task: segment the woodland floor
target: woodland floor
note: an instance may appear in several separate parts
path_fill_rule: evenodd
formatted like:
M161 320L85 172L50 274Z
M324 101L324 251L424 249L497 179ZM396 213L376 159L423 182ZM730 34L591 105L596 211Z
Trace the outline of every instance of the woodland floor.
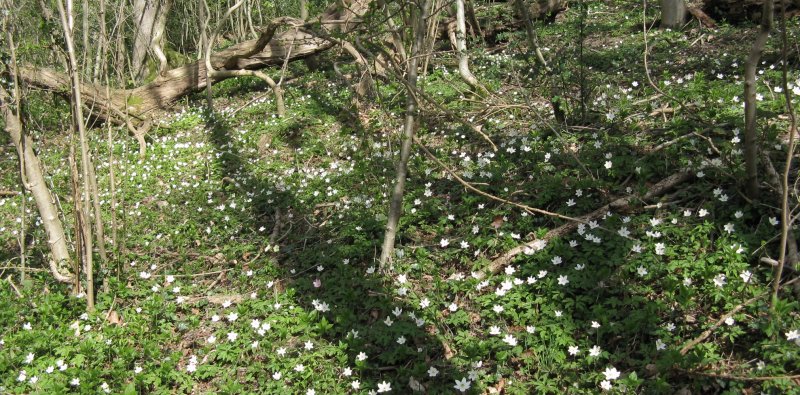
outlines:
M552 24L536 23L551 73L537 67L524 49L524 31L503 32L487 42L471 41L473 71L492 93L483 97L470 92L457 74L451 52L436 52L420 86L453 113L482 126L498 150L457 120L427 106L420 123L419 138L437 159L479 189L508 200L577 218L619 198L633 196L629 205L608 212L511 260L491 274L492 260L521 244L569 222L528 211L472 193L417 146L412 157L396 257L388 274L376 270L399 148L404 93L397 84L379 81L379 97L354 105L350 90L328 70L309 71L302 62L291 63L286 91L287 117L276 118L273 98L261 81L241 78L214 85L214 113L207 111L203 97L190 98L159 118L150 135L146 158L139 158L136 140L115 128L110 152L104 129L91 131L111 259L106 273L110 290L99 293L97 312L85 315L85 302L51 280L43 269L44 239L30 195L0 196L0 393L215 393L219 394L448 393L564 394L623 393L797 393L800 345L791 334L800 328L796 294L786 291L775 315L768 312L766 297L750 304L717 327L714 323L732 308L771 288L772 268L758 261L762 257L777 258L778 194L766 189L762 203L750 203L742 194L743 63L756 29L750 25L702 28L693 20L681 31L648 30L650 85L645 70L640 2L589 2L586 17L576 8L567 9ZM66 152L71 141L58 131L68 109L57 99L42 94L31 99L32 131L68 224L73 223ZM759 105L763 145L779 169L787 152L779 41L773 38L760 68ZM0 152L0 190L20 191L14 148L4 140ZM639 199L656 183L675 173L692 175L658 198ZM789 87L797 104L800 88L796 47L790 53ZM28 272L21 280L19 234L24 234ZM550 100L559 96L567 121L554 120ZM712 334L682 355L680 349L713 326ZM117 207L111 208L109 169L114 166ZM119 224L116 249L111 245L111 210ZM586 19L582 67L577 25ZM798 19L790 20L789 41L797 43ZM654 10L645 23L658 22Z

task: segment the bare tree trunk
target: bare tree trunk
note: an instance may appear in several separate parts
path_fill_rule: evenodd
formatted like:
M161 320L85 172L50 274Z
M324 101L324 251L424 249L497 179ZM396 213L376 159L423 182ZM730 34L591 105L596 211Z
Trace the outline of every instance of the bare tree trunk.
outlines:
M402 209L404 190L407 174L407 167L410 156L415 130L415 119L417 107L414 91L417 85L418 66L421 50L425 42L426 30L426 23L430 10L431 0L424 0L420 9L416 10L416 17L413 21L414 40L411 51L411 56L407 64L408 68L406 72L408 88L406 94L406 111L400 157L397 167L396 180L391 198L384 240L379 265L382 272L387 269L387 264L391 262Z
M48 239L48 244L52 257L49 261L50 270L56 280L65 283L72 283L76 276L63 269L72 265L72 261L66 241L65 234L56 205L44 178L42 166L33 149L33 140L24 131L20 118L20 96L16 54L14 40L9 27L5 25L5 17L3 30L6 34L6 40L8 44L11 63L10 68L12 72L12 91L11 95L0 83L0 110L4 119L5 129L9 134L16 149L20 162L20 174L24 188L31 192L35 202Z
M0 84L0 105L5 123L5 129L9 134L18 154L25 188L31 192L35 202L47 236L49 247L52 257L49 261L50 270L56 280L65 283L72 283L74 279L73 275L67 271L72 262L67 245L63 226L59 217L58 211L44 177L41 164L33 149L33 140L24 132L17 113L13 110L8 92Z
M459 60L458 67L459 73L464 81L476 90L483 91L487 89L481 85L469 68L469 58L466 49L466 32L465 9L464 0L455 0L456 10L456 30L454 33L455 48L458 54Z
M686 5L684 0L661 0L661 22L660 24L661 28L668 28L673 29L682 27L686 20Z
M528 41L529 51L533 51L539 64L546 69L548 68L547 63L538 44L538 39L529 8L525 0L513 0L519 16L523 21L526 29L526 36Z
M171 0L135 0L133 7L135 22L137 27L131 56L132 64L132 71L135 81L140 81L147 75L146 58L149 51L153 50L156 57L160 60L162 69L166 69L166 60L161 49L161 41L163 37L166 21L166 16L169 10L171 4Z
M70 22L73 18L65 9L71 9L71 0L66 0L66 7L62 0L58 0L57 3L61 20L69 63L69 73L71 77L72 115L73 124L78 132L81 155L81 162L83 182L82 187L82 210L80 214L84 220L81 225L83 237L83 254L82 254L87 285L86 290L87 310L94 311L94 280L93 276L91 220L87 212L90 200L89 183L89 165L90 159L88 149L88 144L84 122L82 107L80 78L78 73L76 56L73 39L73 26ZM75 196L76 201L80 198Z
M304 21L308 20L308 5L307 0L300 0L300 19Z
M759 140L757 134L756 111L757 107L756 96L756 71L757 67L773 26L773 20L774 0L766 0L764 4L760 29L747 58L745 64L744 99L745 107L744 156L746 172L745 186L748 197L752 199L757 199L759 195L758 160Z

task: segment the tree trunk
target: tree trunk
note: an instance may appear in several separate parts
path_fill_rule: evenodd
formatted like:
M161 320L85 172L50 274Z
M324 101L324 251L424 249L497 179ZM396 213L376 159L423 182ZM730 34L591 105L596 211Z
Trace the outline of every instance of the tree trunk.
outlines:
M759 194L758 163L759 140L757 134L757 122L756 79L756 70L773 26L773 12L774 4L773 0L769 0L764 3L760 29L747 58L745 64L744 99L745 107L744 156L746 172L745 186L747 195L751 199L757 199Z
M81 163L83 180L81 197L82 203L80 216L83 220L80 227L82 234L83 260L86 279L86 289L87 311L94 311L94 301L93 256L91 225L91 220L88 213L88 208L90 203L89 180L90 174L89 170L90 160L82 107L80 77L78 73L76 56L73 39L72 15L65 10L72 10L71 0L66 0L66 7L62 0L58 0L57 2L63 30L69 65L69 72L71 79L72 119L74 127L78 131L81 154ZM74 199L79 199L76 192Z
M300 19L304 21L308 19L308 5L307 0L300 0Z
M526 4L525 0L513 0L516 9L525 26L529 49L527 50L535 52L537 62L547 70L547 63L538 44L538 39L535 28L533 24L533 19L530 12L530 8Z
M673 29L682 27L686 20L686 6L683 0L661 0L661 28L668 28Z
M166 23L166 16L169 10L171 4L171 0L135 0L133 6L133 15L136 26L136 32L133 45L131 59L133 76L135 81L141 81L147 74L146 60L148 52L153 50L155 55L163 64L166 60L161 49L161 43Z
M35 202L47 236L48 244L52 257L49 261L50 270L56 280L65 283L73 283L74 275L65 270L72 265L72 263L63 226L60 219L58 210L45 180L41 164L33 149L33 140L24 131L18 115L12 108L11 97L0 83L0 106L5 124L5 129L9 134L18 154L22 171L24 187L31 192Z
M397 165L397 172L395 184L391 198L385 234L379 265L382 271L386 271L386 265L391 261L400 218L402 211L404 188L408 170L407 166L410 156L415 129L415 114L417 110L414 91L417 85L418 65L421 49L424 45L426 33L426 23L430 10L430 0L425 0L422 9L417 10L417 16L414 20L414 40L406 73L407 77L406 110L400 159Z
M466 32L465 9L464 0L456 0L456 15L455 48L458 54L459 60L458 67L459 73L464 81L475 89L481 91L485 91L485 88L480 84L475 76L469 68L469 58L466 52Z

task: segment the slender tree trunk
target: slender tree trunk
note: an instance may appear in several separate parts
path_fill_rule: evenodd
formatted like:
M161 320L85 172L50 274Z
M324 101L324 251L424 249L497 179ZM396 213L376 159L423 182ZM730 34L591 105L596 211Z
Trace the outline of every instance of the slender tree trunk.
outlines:
M684 0L661 0L661 22L660 24L661 28L668 28L673 29L682 27L686 20L686 14L687 10Z
M51 193L45 180L41 164L33 149L33 140L24 132L17 113L12 108L9 93L0 85L0 105L5 123L5 129L9 134L18 154L24 178L23 182L26 189L31 192L35 202L47 236L49 247L52 257L49 261L50 270L56 280L65 283L73 283L74 277L68 270L72 263L63 226L59 216L57 208Z
M745 186L748 197L756 200L759 196L758 159L759 142L757 130L756 72L759 62L773 26L773 20L774 0L766 0L763 5L762 19L760 29L752 46L745 63L744 100L745 106L744 156L746 172Z
M90 160L82 107L80 78L77 67L77 63L73 37L73 26L70 22L73 16L65 10L71 10L71 0L66 0L66 7L62 0L58 0L57 3L60 14L69 64L69 72L71 79L72 117L73 124L78 132L81 155L81 164L83 181L81 197L75 196L75 200L82 199L81 215L83 219L82 227L83 241L82 245L84 254L82 254L86 279L86 290L87 310L94 311L94 280L93 275L91 221L88 212L90 198L89 185L89 164Z
M525 26L527 39L529 48L529 51L533 51L539 64L546 69L548 68L547 63L538 44L538 39L529 8L525 0L513 0L516 9Z
M455 0L456 10L456 24L455 39L456 49L459 59L458 67L459 73L464 81L476 90L482 91L486 90L479 82L469 68L469 58L466 49L466 32L465 9L464 0Z
M308 19L308 7L307 0L300 0L300 19L304 21Z
M413 21L413 29L414 39L411 51L411 56L407 63L408 67L406 73L408 86L407 91L405 117L400 157L397 167L396 180L391 198L384 240L379 265L382 271L387 270L387 264L391 262L402 209L404 190L408 169L408 164L415 131L415 122L417 106L414 94L417 85L418 63L426 37L426 23L430 10L431 0L424 0L420 9L415 10L416 16Z
M10 30L4 23L3 30L6 34L6 40L9 46L12 74L12 90L10 94L0 83L0 107L6 128L16 149L20 163L20 174L24 188L31 192L35 202L48 239L48 245L52 256L49 262L50 270L56 280L65 283L72 283L75 277L67 269L72 263L63 226L55 202L46 182L41 164L33 149L33 140L24 131L20 118L20 93L14 40Z

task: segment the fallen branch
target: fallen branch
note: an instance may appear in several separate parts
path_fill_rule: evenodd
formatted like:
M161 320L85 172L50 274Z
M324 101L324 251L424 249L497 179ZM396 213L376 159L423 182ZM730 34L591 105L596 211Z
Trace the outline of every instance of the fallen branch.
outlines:
M580 223L587 223L604 215L612 209L619 210L627 207L640 198L633 196L627 196L616 200L594 211L550 231L542 239L536 239L513 248L507 252L493 260L489 267L490 273L497 273L515 257L521 253L530 250L543 241L548 241L554 238L563 236L575 230ZM672 175L655 184L642 196L641 200L649 200L662 194L680 184L688 180L693 176L689 173L681 172Z
M692 5L688 5L687 8L688 12L703 26L709 28L716 28L717 26L716 22L701 9L699 7Z
M737 313L747 306L771 294L769 291L765 291L755 296L736 306L727 313L719 318L713 325L698 336L687 343L681 348L680 353L681 355L685 355L694 347L706 339L729 318ZM783 286L788 286L800 280L800 276L795 278L781 285Z
M760 381L783 380L793 380L800 379L800 374L781 376L741 376L722 373L706 372L676 368L675 369L676 371L690 375L698 375L708 377L718 378L736 381Z

